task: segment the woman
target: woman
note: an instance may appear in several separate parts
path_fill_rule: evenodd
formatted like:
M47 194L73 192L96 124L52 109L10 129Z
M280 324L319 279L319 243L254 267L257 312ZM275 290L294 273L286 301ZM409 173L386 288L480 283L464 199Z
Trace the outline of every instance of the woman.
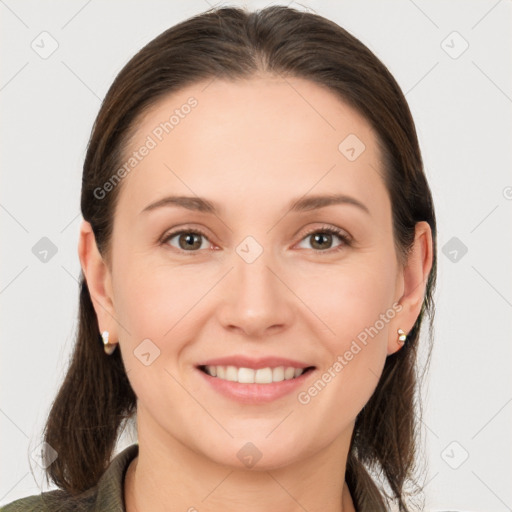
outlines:
M400 88L383 64L359 41L329 19L284 7L272 7L253 13L233 8L214 9L172 27L145 46L120 72L106 96L95 123L84 165L81 206L83 218L78 248L82 270L79 329L72 361L49 416L44 435L48 476L60 489L12 502L2 510L150 510L351 511L410 510L406 497L414 486L416 419L416 357L422 318L428 313L432 322L436 259L436 221L412 117ZM125 420L136 418L138 442L111 459Z

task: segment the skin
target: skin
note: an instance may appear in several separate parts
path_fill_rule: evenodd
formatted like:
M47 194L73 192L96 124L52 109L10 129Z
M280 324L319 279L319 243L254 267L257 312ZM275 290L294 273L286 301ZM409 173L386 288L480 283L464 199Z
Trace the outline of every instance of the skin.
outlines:
M92 297L100 329L110 331L110 341L118 344L137 400L138 455L127 472L124 490L127 512L175 510L224 511L354 511L354 507L343 477L355 418L373 393L387 356L398 350L397 328L409 332L419 314L432 261L432 236L427 222L417 223L413 250L403 266L394 248L390 199L380 173L382 169L375 134L367 121L328 90L303 79L259 75L247 80L194 84L159 101L138 124L129 150L139 149L153 129L193 95L199 104L124 178L114 218L111 262L100 257L89 223L82 221L78 254ZM301 389L306 391L349 347L361 332L396 303L402 308L307 405L299 403L295 392L266 404L242 404L221 395L207 385L194 366L202 360L235 354L280 356L297 359L317 367ZM348 203L305 212L290 213L289 202L307 195L334 193L349 195L364 204L369 212ZM140 214L147 205L168 195L201 196L220 205L218 215L167 206ZM193 250L180 249L179 236L160 244L158 240L173 229L201 228L206 235ZM355 161L349 161L337 148L348 134L355 134L367 147ZM348 246L335 235L318 244L306 231L327 226L339 227L354 240ZM250 265L235 250L249 234L262 246L263 253ZM148 337L160 350L161 354L147 367L132 352ZM250 440L263 455L254 467L247 468L236 454Z

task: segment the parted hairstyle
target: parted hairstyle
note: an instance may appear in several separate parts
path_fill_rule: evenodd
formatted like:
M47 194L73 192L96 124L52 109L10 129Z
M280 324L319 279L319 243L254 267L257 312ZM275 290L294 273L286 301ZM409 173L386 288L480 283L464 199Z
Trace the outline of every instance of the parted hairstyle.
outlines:
M83 167L81 202L82 217L91 224L100 253L111 269L111 238L115 208L123 183L100 199L94 192L111 178L122 164L129 141L142 115L164 97L194 83L209 79L248 79L262 72L277 76L303 78L326 87L364 117L375 130L382 157L382 176L391 200L395 245L400 261L405 262L415 236L415 223L426 220L432 230L434 258L421 311L402 349L388 357L376 389L357 417L347 460L346 480L358 512L382 511L393 501L401 511L409 511L408 498L418 494L417 480L420 400L418 390L422 378L417 361L420 329L424 316L429 318L425 370L429 363L433 334L433 294L436 276L436 222L432 197L425 174L414 122L404 95L385 65L361 42L334 22L316 14L281 6L272 6L255 12L233 7L213 8L169 28L142 48L120 71L104 98L92 130ZM46 477L73 496L95 486L110 462L124 423L136 415L136 396L128 380L119 349L110 358L103 350L98 323L86 281L81 272L77 336L66 375L51 408L43 434L45 440L59 455L46 471Z

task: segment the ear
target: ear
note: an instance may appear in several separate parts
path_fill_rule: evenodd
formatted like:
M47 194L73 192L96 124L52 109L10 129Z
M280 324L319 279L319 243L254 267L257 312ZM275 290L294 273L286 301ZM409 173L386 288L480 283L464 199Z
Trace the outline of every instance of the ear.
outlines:
M388 342L388 356L402 347L397 343L398 335L397 330L401 329L407 334L413 327L420 313L425 294L428 277L432 267L433 257L433 245L431 229L427 222L421 221L416 224L415 231L415 238L406 262L398 278L397 285L402 291L398 302L402 308L391 324L391 330Z
M94 233L89 222L83 220L80 229L78 248L78 253L82 269L96 314L100 331L99 334L106 330L110 332L109 343L114 344L118 342L118 333L113 300L111 273L106 263L103 259L97 247Z

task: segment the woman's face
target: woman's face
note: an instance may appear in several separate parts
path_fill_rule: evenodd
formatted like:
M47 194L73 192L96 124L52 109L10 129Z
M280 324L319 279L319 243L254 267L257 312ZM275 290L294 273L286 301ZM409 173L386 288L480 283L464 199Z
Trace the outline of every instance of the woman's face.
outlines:
M259 468L280 467L326 449L334 443L348 443L356 416L373 393L388 354L398 349L396 329L413 326L400 312L405 280L394 247L390 199L382 178L382 167L375 134L366 120L325 88L301 79L263 76L239 82L217 80L193 85L160 101L138 124L123 163L127 163L116 208L112 242L112 270L107 288L111 294L114 319L105 314L103 325L119 343L129 380L138 398L139 433L164 446L172 439L217 463L241 467L256 460ZM284 378L300 373L285 368L312 368L295 380ZM198 367L210 363L218 376L209 376ZM262 380L260 384L234 383L233 378ZM339 201L329 203L321 198L337 196ZM171 197L188 199L162 201ZM276 383L265 383L272 376Z

